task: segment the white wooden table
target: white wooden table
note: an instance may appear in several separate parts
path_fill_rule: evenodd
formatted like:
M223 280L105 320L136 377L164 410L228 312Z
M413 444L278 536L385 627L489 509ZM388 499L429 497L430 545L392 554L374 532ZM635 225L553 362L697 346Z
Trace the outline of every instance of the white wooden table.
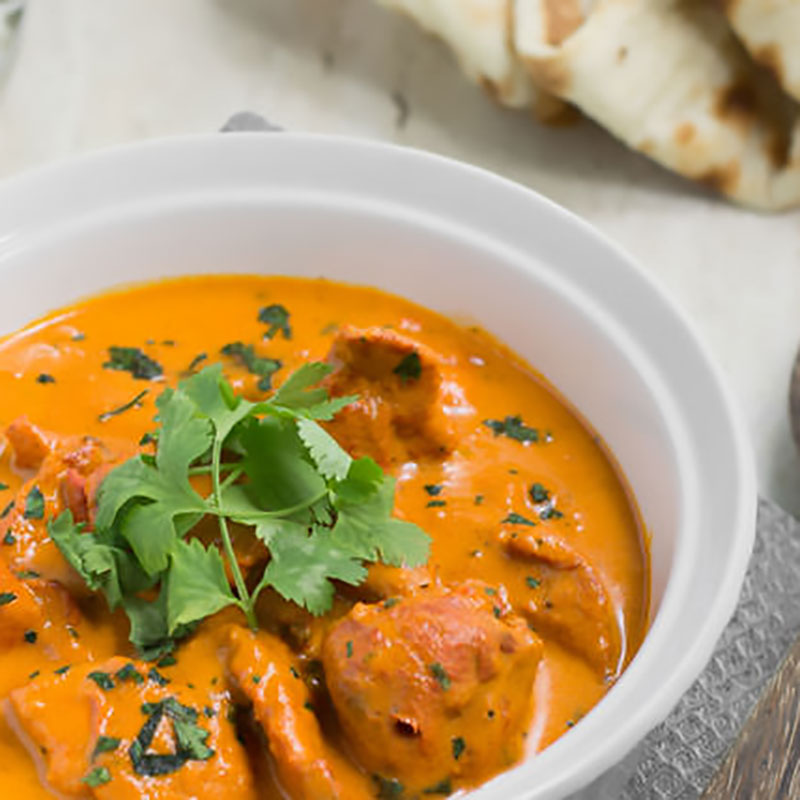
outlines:
M426 148L486 167L534 188L594 223L630 251L681 304L723 367L748 419L757 456L762 492L800 514L800 464L790 441L786 412L787 381L800 330L800 211L770 218L743 211L708 196L627 151L589 123L563 129L540 128L524 114L500 110L462 78L443 48L419 34L409 23L374 7L366 0L30 0L19 57L0 95L0 176L105 145L164 135L215 130L234 111L251 108L290 129L351 134Z

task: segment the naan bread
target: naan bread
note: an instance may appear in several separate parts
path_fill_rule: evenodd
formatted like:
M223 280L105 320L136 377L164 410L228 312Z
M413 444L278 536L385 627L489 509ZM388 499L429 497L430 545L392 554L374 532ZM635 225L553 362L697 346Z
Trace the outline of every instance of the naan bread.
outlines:
M755 60L772 71L789 94L800 100L800 0L724 0L724 7L732 26Z
M516 108L532 107L540 118L550 118L562 110L564 104L538 90L527 71L514 53L512 45L512 0L376 0L382 6L406 13L428 32L442 39L454 52L466 74L485 88L502 104Z
M797 105L781 92L773 78L755 65L733 35L721 10L710 0L589 0L584 5L577 0L515 0L515 48L541 87L573 103L630 146L687 177L709 184L737 202L767 210L777 210L800 204L800 123Z

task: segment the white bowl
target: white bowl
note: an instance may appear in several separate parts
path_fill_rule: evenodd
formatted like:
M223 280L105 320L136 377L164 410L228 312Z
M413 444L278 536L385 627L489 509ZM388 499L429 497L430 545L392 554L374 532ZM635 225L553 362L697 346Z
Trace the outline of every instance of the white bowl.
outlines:
M652 541L652 624L643 646L616 686L579 724L541 754L498 777L471 795L477 798L558 798L581 787L617 761L666 715L702 669L735 604L753 541L756 503L755 476L743 426L718 371L681 314L629 258L582 221L530 191L483 171L420 152L338 138L285 134L230 134L155 142L102 153L34 172L0 186L0 329L6 333L56 307L115 284L190 273L251 272L318 276L382 287L454 317L474 319L528 359L582 412L611 448L632 486Z

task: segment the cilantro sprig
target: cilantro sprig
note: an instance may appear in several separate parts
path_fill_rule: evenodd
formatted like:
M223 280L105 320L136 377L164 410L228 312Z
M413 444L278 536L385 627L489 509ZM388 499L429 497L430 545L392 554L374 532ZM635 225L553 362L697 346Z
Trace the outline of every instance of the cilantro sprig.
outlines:
M292 373L267 401L254 403L235 395L219 364L207 367L159 396L155 455L140 454L112 470L100 486L93 530L75 523L69 510L47 523L52 540L92 590L103 591L111 608L123 607L131 623L131 640L145 653L160 654L204 618L230 605L241 609L252 628L257 628L255 605L260 592L268 587L313 613L322 614L331 608L335 579L356 586L365 579L367 562L415 566L427 561L430 538L414 524L393 518L394 482L371 458L352 459L321 425L356 398L331 398L318 384L332 369L323 363L309 363ZM260 574L244 573L236 557L230 524L247 525L264 544L270 556ZM201 519L210 517L217 519L218 541L207 544L192 535ZM205 494L197 476L207 476Z

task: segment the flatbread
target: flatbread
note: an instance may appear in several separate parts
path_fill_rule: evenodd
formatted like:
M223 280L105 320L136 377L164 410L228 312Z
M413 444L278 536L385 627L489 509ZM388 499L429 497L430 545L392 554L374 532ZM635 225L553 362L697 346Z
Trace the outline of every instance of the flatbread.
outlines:
M489 91L503 105L515 108L532 107L542 119L560 113L564 104L538 90L527 71L514 52L512 45L512 0L376 0L380 5L407 14L425 30L443 40L455 54L466 74Z
M678 173L712 186L737 202L766 210L779 210L800 204L800 122L797 105L782 92L773 78L754 64L732 33L721 9L709 0L594 0L514 0L515 48L539 86L578 106L621 140Z
M755 60L772 71L785 90L800 101L800 0L724 0L725 11L734 30Z

